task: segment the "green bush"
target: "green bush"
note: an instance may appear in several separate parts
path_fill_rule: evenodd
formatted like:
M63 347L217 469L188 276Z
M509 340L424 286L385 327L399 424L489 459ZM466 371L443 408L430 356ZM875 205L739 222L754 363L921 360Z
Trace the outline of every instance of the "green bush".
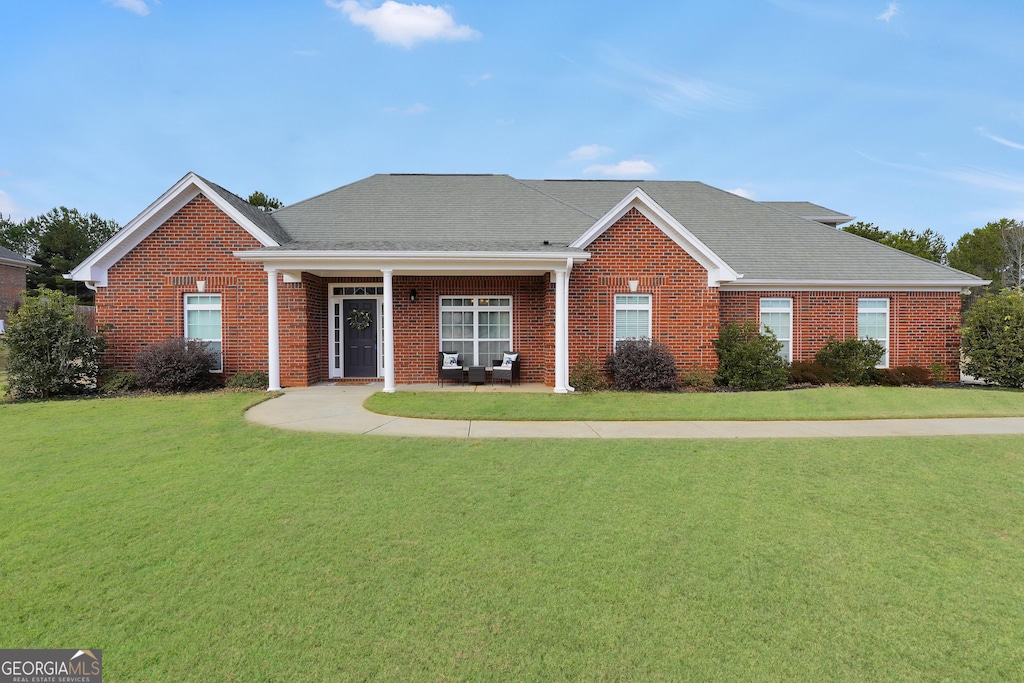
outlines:
M682 369L679 374L679 386L697 391L708 391L714 387L714 372L705 367L699 366Z
M85 318L77 309L77 298L60 292L43 288L34 295L25 297L22 305L8 317L6 333L0 337L0 342L7 351L7 371L9 391L16 398L47 398L55 396L81 394L95 390L103 341L102 335L93 331Z
M573 366L570 371L570 384L576 391L585 393L605 390L608 386L607 379L602 368L591 358L583 355Z
M789 370L789 380L791 384L800 384L823 385L831 383L832 379L829 370L817 362L804 362L798 361L791 364Z
M135 360L135 369L139 387L156 392L180 392L197 390L209 387L215 382L211 372L214 361L203 341L180 338L172 338L148 346L138 353Z
M132 391L138 388L137 376L134 372L122 370L115 370L105 377L101 383L100 388L103 393L119 393Z
M947 381L947 368L943 363L937 362L930 363L929 370L933 384L941 383Z
M841 341L830 337L824 346L815 356L816 361L828 370L834 382L853 385L869 384L872 380L873 371L885 353L884 347L878 340L849 338Z
M260 371L253 371L249 372L239 372L229 378L226 382L226 387L234 389L249 389L266 390L269 385L269 379L267 373Z
M965 314L962 338L965 372L977 378L1000 386L1020 388L1024 385L1024 292L1017 290L1005 290L997 294L990 294L980 297Z
M785 388L788 378L788 365L779 355L782 345L770 330L762 332L758 323L753 321L746 321L741 324L731 323L722 327L714 348L720 360L715 379L717 385L753 390L775 390Z
M674 391L678 384L675 360L670 351L666 347L655 340L643 339L627 339L618 342L614 351L606 358L606 366L614 388L623 391Z

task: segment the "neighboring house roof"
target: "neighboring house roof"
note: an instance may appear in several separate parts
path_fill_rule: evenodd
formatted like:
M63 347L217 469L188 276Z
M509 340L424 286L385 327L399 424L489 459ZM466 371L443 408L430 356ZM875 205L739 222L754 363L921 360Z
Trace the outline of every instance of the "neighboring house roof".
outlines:
M748 288L894 286L925 288L958 288L985 284L984 280L824 225L817 218L853 218L807 202L755 202L699 182L623 180L519 180L507 175L455 175L377 174L267 214L215 184L191 172L71 273L75 279L105 284L106 269L200 190L261 242L262 248L238 254L248 260L276 259L293 264L322 257L358 259L427 257L440 264L449 253L453 263L465 264L467 259L522 258L542 262L559 258L585 258L587 242L601 233L619 210L636 207L709 269L709 282Z
M811 220L823 223L828 225L835 226L855 220L855 217L840 213L810 202L764 201L761 204L790 213Z
M3 247L0 247L0 264L5 265L28 268L37 264L31 260L26 258L15 252Z

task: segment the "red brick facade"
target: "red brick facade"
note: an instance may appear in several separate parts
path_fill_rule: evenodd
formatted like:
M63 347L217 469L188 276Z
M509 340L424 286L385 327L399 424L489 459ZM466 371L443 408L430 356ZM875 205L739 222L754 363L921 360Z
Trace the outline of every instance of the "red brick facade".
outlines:
M592 258L576 265L571 273L569 289L569 367L585 355L601 364L613 348L615 295L630 293L629 280L638 281L637 293L650 294L652 336L669 347L681 367L699 366L716 367L717 361L713 345L719 325L719 300L717 288L707 286L707 270L702 266L638 211L633 208L586 248Z
M830 336L839 339L858 336L858 299L889 299L889 366L915 365L929 367L936 362L946 367L948 381L959 381L960 314L961 304L958 292L798 291L723 292L721 296L721 323L759 319L761 297L786 298L792 299L793 361L811 361Z
M0 264L0 319L5 319L7 310L16 305L22 292L26 289L26 279L27 269L23 267L4 264Z
M809 360L830 335L841 338L856 335L858 297L890 299L890 365L943 363L955 379L959 352L959 296L954 292L723 292L707 285L707 270L634 208L588 246L591 259L577 263L569 279L569 365L586 355L601 363L614 344L614 295L630 293L629 280L639 281L637 292L651 295L653 336L670 347L681 367L717 365L713 344L721 323L757 317L762 295L793 299L794 360ZM196 280L206 281L205 292L222 295L224 377L243 370L267 370L267 277L261 265L240 261L232 253L260 248L258 241L200 194L154 231L108 270L108 285L97 290L98 324L107 328L109 345L104 364L109 368L130 368L136 353L148 344L184 334L184 294L197 292ZM439 345L440 297L512 296L512 346L522 354L523 381L554 384L554 285L549 274L529 276L394 276L395 366L397 383L432 382L436 377L436 354ZM306 273L300 283L278 283L282 386L301 386L329 379L330 284L380 282L382 278L322 277Z

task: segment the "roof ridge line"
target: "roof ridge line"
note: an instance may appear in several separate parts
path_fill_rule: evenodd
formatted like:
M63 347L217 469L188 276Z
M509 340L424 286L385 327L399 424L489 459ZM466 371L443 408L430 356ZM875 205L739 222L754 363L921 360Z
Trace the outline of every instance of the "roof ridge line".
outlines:
M554 196L528 184L526 181L510 176L509 177L515 182L535 192L567 207L577 212L582 214L595 221L599 220L600 216L595 216L589 212L577 207L562 199Z

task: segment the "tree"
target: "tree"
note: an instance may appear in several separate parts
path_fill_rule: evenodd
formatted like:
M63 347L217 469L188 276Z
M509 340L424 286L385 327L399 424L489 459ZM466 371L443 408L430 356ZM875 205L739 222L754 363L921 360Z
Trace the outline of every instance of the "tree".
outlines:
M84 216L78 211L61 206L28 221L30 233L38 235L38 247L31 258L39 265L29 270L28 283L29 289L48 288L76 295L83 303L91 303L95 295L80 283L63 277L118 231L119 227L115 221L102 219L95 212Z
M1024 223L1014 220L1004 220L1001 230L1001 243L1003 254L1001 275L1003 287L1019 289L1024 285Z
M947 246L944 238L933 230L927 229L919 233L913 230L905 229L896 233L879 228L873 224L859 221L841 228L844 231L917 256L940 263L945 263L947 252Z
M13 396L20 398L47 398L60 395L83 393L95 389L99 365L99 356L103 346L103 337L92 331L85 316L78 311L78 301L74 296L43 288L35 295L24 297L24 303L8 319L6 332L0 341L8 349L7 368L9 388Z
M1019 388L1024 386L1024 291L1016 289L982 296L965 312L962 338L965 371L972 376L1003 386Z
M10 216L5 217L0 213L0 245L28 258L32 257L38 248L39 242L39 225L32 221L23 220L16 222L12 220Z
M283 203L278 199L267 195L260 191L254 191L247 199L248 203L260 209L265 212L270 212L282 207Z
M1003 218L998 221L994 221L961 236L949 252L948 263L952 267L992 281L988 288L989 292L997 292L1005 287L1021 287L1021 276L1022 254L1024 250L1024 225L1021 221Z

